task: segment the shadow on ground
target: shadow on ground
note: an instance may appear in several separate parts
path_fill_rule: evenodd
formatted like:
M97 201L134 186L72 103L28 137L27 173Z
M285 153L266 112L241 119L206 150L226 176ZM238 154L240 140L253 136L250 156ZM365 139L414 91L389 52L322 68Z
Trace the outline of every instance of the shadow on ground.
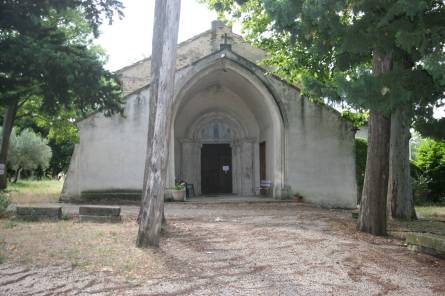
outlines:
M117 225L81 224L70 221L55 223L19 223L14 226L7 226L8 221L0 221L0 242L5 254L4 263L0 265L0 295L230 295L443 295L445 291L445 261L426 255L410 252L400 240L388 238L378 238L357 232L349 211L319 209L297 203L250 204L166 204L168 226L162 238L160 250L140 250L134 247L137 225L133 219L137 212L137 207L124 207L125 223Z

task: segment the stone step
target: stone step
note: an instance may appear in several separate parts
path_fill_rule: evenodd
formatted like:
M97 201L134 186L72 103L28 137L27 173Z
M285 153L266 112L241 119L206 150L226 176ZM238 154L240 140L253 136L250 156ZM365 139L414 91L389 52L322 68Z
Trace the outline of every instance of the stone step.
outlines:
M411 250L424 252L436 256L441 257L445 257L445 237L437 235L426 233L411 233L406 235L406 242Z
M91 216L110 217L118 217L120 216L121 208L117 206L80 206L79 209L79 215L82 216Z
M32 221L37 220L46 220L44 219L53 220L58 220L62 218L62 207L58 206L16 206L16 217L20 219Z
M118 223L122 221L121 216L104 216L86 215L79 215L79 221L82 222L102 223Z

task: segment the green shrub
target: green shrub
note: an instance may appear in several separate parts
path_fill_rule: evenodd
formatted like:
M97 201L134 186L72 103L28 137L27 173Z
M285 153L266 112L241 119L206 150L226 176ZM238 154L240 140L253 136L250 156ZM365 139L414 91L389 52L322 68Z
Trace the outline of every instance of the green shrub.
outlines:
M8 197L5 192L1 191L0 192L0 217L1 219L4 215L5 216L8 205L9 207L10 202Z
M39 168L43 171L48 167L52 154L51 148L48 145L48 140L43 138L32 130L26 129L18 133L16 129L13 129L10 138L10 144L8 152L8 168L14 172L17 179L22 171L33 171ZM1 133L1 126L0 128L0 135Z
M419 179L428 190L424 191L424 198L426 202L435 203L439 202L445 198L445 142L441 141L437 141L430 139L426 139L417 147L415 164L421 171L421 175Z
M423 172L416 164L415 161L410 161L410 174L413 179L413 180L417 180L422 176Z
M423 205L427 203L426 198L429 194L429 185L428 187L429 180L424 176L422 175L417 178L412 178L412 185L414 204L417 205Z
M365 171L366 167L367 151L367 142L366 140L361 138L357 138L356 140L355 138L355 144L356 166L356 178L357 182L358 198L358 203L360 203L360 199L363 187Z

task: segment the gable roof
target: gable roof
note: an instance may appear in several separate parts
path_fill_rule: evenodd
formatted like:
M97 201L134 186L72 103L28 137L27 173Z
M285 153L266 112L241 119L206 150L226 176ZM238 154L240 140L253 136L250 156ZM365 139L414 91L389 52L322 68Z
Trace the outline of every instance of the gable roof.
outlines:
M177 69L180 69L192 64L192 63L220 50L220 46L223 42L222 40L226 33L232 47L232 51L249 60L254 63L257 63L266 57L266 52L249 44L239 35L233 33L229 27L224 26L220 26L206 31L187 40L179 44L177 48ZM149 57L127 66L116 71L120 78L124 95L125 96L146 85L150 82L151 61L151 57Z

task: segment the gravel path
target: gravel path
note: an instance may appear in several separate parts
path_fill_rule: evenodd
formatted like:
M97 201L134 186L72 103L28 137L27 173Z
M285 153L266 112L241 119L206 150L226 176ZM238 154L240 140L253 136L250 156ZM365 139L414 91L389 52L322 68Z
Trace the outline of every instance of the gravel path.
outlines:
M422 254L411 253L399 240L377 238L356 232L349 212L318 209L295 203L274 204L166 204L166 214L169 224L161 242L161 248L155 253L160 259L164 268L155 276L138 280L129 280L122 275L116 275L106 270L94 274L66 265L31 267L10 263L0 264L0 295L445 295L445 261ZM137 213L136 209L126 208L124 212L130 215Z

